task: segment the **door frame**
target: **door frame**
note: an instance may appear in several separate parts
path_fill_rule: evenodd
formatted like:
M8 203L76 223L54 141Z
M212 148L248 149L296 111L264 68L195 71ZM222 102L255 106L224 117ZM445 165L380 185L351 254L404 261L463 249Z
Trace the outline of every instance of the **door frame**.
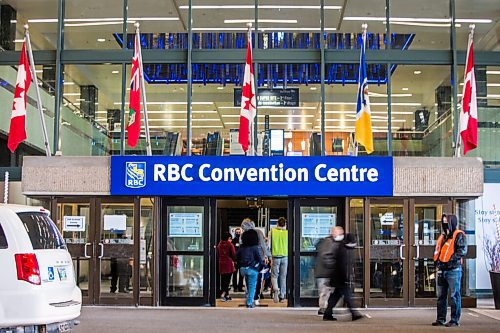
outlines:
M289 266L288 276L292 276L294 280L287 282L289 291L290 289L289 298L290 306L300 307L301 306L310 306L317 307L318 303L318 297L301 297L301 291L300 284L301 280L300 273L300 261L302 257L315 257L318 252L301 252L301 222L300 208L305 206L328 207L337 206L337 216L336 225L341 226L345 229L346 222L345 211L345 197L330 197L328 198L290 198L289 201L293 207L293 224L289 231L289 237L292 237L293 242L289 242L289 247L293 245L291 256L289 255L294 263Z
M385 307L409 307L409 263L410 259L409 255L409 230L408 226L409 216L409 203L407 198L394 198L365 198L365 251L364 274L364 298L366 306ZM371 250L372 246L371 221L371 204L389 205L402 204L403 208L403 249L402 254L404 259L402 260L403 272L402 298L396 298L392 299L388 298L381 299L371 298Z
M214 243L215 235L210 240L210 234L215 233L214 223L211 223L214 212L212 208L214 204L210 198L181 198L161 197L161 216L159 228L160 232L159 263L160 263L159 274L159 300L161 306L203 306L215 304L215 290L211 292L215 286L215 279L210 279L211 273L211 265L213 249L212 243ZM169 206L190 206L203 207L203 249L200 251L182 251L178 250L170 251L167 250L168 238L168 219L167 214ZM203 297L184 297L180 296L170 297L166 296L169 284L167 268L165 264L167 254L182 255L194 255L203 257Z
M89 278L88 295L82 297L82 303L86 305L138 305L139 297L139 267L138 263L139 257L140 217L140 200L132 197L87 197L78 196L74 197L54 197L51 201L51 205L55 221L60 219L58 206L61 204L89 204L90 209L89 218L88 243L92 243L88 248L90 253L89 264ZM124 298L113 296L101 296L100 291L100 261L98 256L101 238L101 204L110 204L113 203L134 203L134 247L132 283L133 289L132 297ZM72 259L75 259L72 254Z

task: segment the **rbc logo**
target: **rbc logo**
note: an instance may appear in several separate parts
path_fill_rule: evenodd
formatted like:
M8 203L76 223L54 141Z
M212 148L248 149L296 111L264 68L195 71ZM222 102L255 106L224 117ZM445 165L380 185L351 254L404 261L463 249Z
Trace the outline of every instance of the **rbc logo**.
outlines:
M126 162L126 179L125 186L129 188L140 188L145 187L146 183L146 162Z

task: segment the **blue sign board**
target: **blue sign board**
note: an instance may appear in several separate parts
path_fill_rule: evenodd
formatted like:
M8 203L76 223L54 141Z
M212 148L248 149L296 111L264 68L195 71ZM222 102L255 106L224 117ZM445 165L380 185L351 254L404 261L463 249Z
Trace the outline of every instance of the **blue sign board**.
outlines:
M224 157L205 156L111 156L111 195L193 196L393 196L393 159L389 157L350 157L346 156L324 157L262 157L230 156Z

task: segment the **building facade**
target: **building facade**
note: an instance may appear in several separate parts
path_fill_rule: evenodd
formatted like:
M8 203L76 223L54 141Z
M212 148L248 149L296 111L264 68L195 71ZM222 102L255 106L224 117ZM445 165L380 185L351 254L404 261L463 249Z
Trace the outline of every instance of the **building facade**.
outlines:
M474 199L482 194L483 179L498 180L497 114L500 110L499 4L492 0L467 0L426 1L413 4L387 0L316 0L305 5L299 1L217 1L91 0L87 1L59 0L26 1L6 0L1 1L0 93L5 103L0 104L0 166L10 171L14 181L22 181L22 193L51 208L74 257L80 284L89 304L214 304L218 281L213 248L225 228L237 226L246 215L252 216L259 226L267 230L278 216L288 216L290 235L289 305L297 306L315 303L317 291L311 270L315 253L314 243L301 227L319 221L304 216L330 217L327 223L343 226L359 236L354 291L360 304L410 306L435 302L434 267L429 255L443 213L457 213L470 243L474 247ZM252 34L255 75L258 88L257 149L260 155L320 156L328 161L339 161L352 151L362 23L368 23L367 51L368 77L373 124L375 156L393 157L391 195L356 194L296 195L292 193L220 195L182 195L161 191L148 195L117 195L111 190L112 156L147 155L144 134L135 148L126 147L129 84L135 21L140 23L151 142L154 156L219 156L240 154L233 140L239 123L239 95L243 78L248 21L253 24ZM29 24L46 123L52 150L64 157L38 158L24 156L45 155L33 88L28 92L27 141L12 155L5 147L24 23ZM475 24L475 66L478 98L479 146L465 158L451 159L454 153L469 25ZM174 237L169 230L177 213L200 215L204 231L197 235ZM131 293L110 293L112 276L117 265L129 269ZM474 250L471 246L463 291L474 304ZM80 229L65 229L70 216L83 223ZM113 223L124 224L117 216L125 216L125 231L112 233ZM360 146L359 156L367 155Z

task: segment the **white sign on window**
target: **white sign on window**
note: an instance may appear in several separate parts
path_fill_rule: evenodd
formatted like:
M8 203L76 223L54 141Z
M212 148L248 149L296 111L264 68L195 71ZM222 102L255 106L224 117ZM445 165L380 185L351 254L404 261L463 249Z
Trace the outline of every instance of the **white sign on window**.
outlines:
M104 215L104 230L109 231L124 231L127 229L126 226L126 220L127 216L125 215Z
M331 227L335 226L336 222L336 214L320 213L302 213L302 237L317 238L321 238L329 236Z
M173 237L202 237L202 213L169 213L169 232L168 236Z
M74 232L80 232L85 231L85 216L64 216L63 221L63 231Z
M380 217L381 226L382 225L394 225L394 215L392 212L388 212L384 214Z

